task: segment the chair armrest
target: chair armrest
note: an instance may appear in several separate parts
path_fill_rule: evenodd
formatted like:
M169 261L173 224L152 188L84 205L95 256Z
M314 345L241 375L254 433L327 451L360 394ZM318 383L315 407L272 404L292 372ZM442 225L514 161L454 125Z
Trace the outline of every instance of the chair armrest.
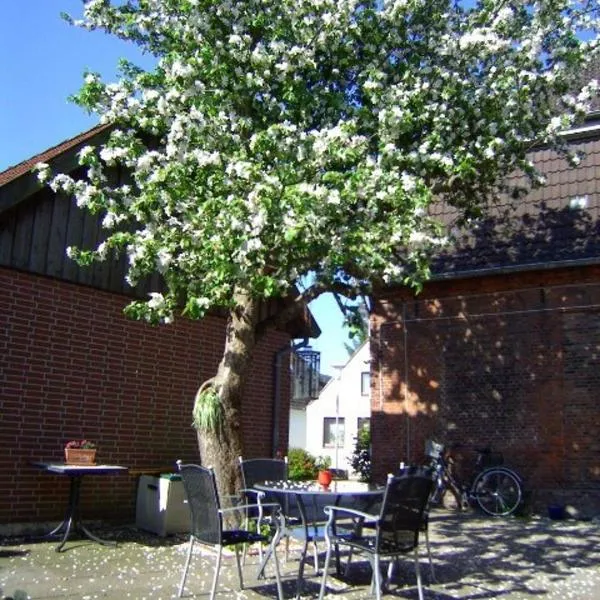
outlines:
M220 513L228 513L228 512L244 510L250 508L255 508L259 509L262 508L266 508L281 509L280 505L277 503L254 503L252 504L242 504L237 506L221 508L219 510Z
M356 517L369 522L377 522L379 519L379 515L375 515L347 507L329 505L324 507L324 511L329 517L329 521L334 520L338 515L343 517L344 516Z
M260 502L261 499L265 497L265 492L263 491L252 488L242 488L240 491L241 494L252 495L256 496L257 500Z

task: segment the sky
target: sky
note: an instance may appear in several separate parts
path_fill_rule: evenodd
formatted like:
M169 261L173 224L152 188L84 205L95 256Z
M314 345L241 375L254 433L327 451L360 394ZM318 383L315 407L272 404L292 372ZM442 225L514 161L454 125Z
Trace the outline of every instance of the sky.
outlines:
M68 101L68 97L78 91L83 81L83 73L88 70L100 73L105 82L116 79L116 68L119 58L126 57L143 68L150 68L153 63L150 58L141 54L136 46L98 32L90 32L71 26L60 17L62 11L76 18L81 15L82 0L3 0L0 4L0 172L96 125L97 119ZM334 365L344 364L350 358L344 344L349 339L343 328L343 318L333 298L327 294L312 302L309 307L322 331L320 338L309 341L312 348L321 352L321 372L331 375L335 375Z

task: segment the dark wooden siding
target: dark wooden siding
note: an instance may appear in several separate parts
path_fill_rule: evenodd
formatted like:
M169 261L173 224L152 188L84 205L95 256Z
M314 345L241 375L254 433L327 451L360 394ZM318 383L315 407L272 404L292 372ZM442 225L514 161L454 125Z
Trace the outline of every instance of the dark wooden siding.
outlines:
M12 209L0 213L0 265L90 286L112 292L143 297L151 290L161 289L158 275L134 289L125 283L126 257L95 264L91 267L80 267L66 255L67 248L72 245L92 250L106 236L101 224L102 215L93 215L77 207L73 199L62 194L54 194L50 188L44 187L28 198L14 205Z

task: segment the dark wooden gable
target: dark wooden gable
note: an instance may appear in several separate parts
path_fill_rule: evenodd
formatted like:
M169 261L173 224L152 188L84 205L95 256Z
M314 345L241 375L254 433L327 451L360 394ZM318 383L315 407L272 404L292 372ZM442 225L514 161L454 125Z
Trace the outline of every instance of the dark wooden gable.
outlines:
M103 215L94 215L77 207L72 198L62 194L56 194L47 186L41 187L30 180L36 176L28 172L20 177L11 188L14 194L9 197L5 192L5 208L0 213L0 265L90 286L111 292L142 297L147 295L148 291L161 289L158 276L134 289L125 283L126 257L95 264L89 267L79 267L76 262L68 257L66 251L69 246L74 246L91 249L101 242L105 233L101 225ZM76 168L69 172L76 177L84 177L84 171ZM121 174L114 168L108 175L118 180ZM18 197L23 190L33 190L30 195L23 198Z

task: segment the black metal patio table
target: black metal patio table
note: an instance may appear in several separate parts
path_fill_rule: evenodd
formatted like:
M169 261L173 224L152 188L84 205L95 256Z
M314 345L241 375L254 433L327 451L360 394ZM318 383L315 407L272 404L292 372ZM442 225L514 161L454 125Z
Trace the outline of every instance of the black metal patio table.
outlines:
M296 590L296 599L300 598L304 582L304 564L306 560L309 540L321 539L326 516L322 508L327 505L339 505L358 508L362 510L372 510L374 505L381 501L385 490L385 486L349 480L334 480L327 488L314 481L287 481L267 481L255 484L254 488L267 494L270 499L278 499L283 509L281 526L278 531L278 538L269 548L265 554L258 573L261 575L274 547L286 536L291 536L293 528L289 524L289 518L295 516L292 509L296 506L303 528L303 546L299 563ZM339 559L337 563L339 570Z
M46 537L58 536L62 534L62 538L55 550L58 552L62 550L72 531L79 531L93 541L105 545L116 545L116 542L102 539L90 532L84 525L80 517L80 492L83 479L85 475L113 475L127 472L127 467L115 465L68 465L63 463L33 462L33 466L42 469L45 473L68 476L70 481L69 501L64 519L59 525L46 535Z

